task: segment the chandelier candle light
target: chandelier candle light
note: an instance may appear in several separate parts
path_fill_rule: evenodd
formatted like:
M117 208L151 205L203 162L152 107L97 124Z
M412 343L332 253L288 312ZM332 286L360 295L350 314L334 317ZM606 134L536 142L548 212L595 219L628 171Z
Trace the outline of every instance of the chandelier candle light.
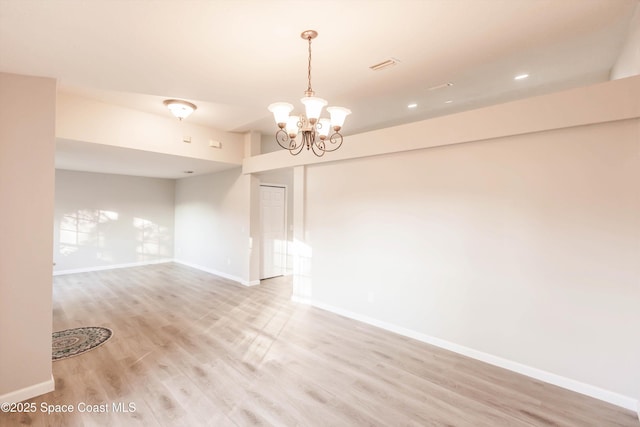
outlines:
M308 42L308 86L304 97L300 100L305 107L305 113L299 116L290 114L294 107L291 103L281 102L274 103L268 106L268 110L272 112L279 129L276 134L276 141L283 148L288 150L293 155L299 154L306 145L307 150L311 149L316 156L321 157L324 153L337 150L343 142L343 137L340 132L347 115L351 113L349 109L341 107L330 107L326 109L332 118L320 118L322 108L326 106L328 102L321 98L316 97L311 85L311 41L319 34L313 30L306 30L300 36ZM329 136L330 131L334 132Z

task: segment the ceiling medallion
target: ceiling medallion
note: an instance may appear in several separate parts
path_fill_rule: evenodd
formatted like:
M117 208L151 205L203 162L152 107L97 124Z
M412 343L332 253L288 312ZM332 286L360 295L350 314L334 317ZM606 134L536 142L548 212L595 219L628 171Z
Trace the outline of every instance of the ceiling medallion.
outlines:
M305 113L300 115L289 115L294 108L292 104L281 102L274 103L268 106L268 110L272 112L279 129L276 134L276 141L283 148L288 150L293 155L299 154L304 147L313 151L316 156L321 157L324 153L337 150L343 142L343 137L340 133L346 117L352 112L348 109L341 107L330 107L326 109L332 118L320 118L322 108L326 106L328 102L321 98L316 97L311 85L311 40L317 37L318 33L312 29L302 32L300 37L308 41L308 86L301 101L305 108Z

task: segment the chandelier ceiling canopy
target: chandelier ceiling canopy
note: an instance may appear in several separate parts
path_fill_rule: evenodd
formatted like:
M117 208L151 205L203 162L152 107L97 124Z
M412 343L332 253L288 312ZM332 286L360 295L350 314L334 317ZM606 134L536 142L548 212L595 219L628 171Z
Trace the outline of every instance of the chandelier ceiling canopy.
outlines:
M337 150L343 142L343 137L340 133L347 115L351 113L350 109L335 106L326 108L331 118L321 118L322 109L329 103L325 100L316 96L311 85L311 41L317 37L318 33L313 30L308 30L301 33L301 38L308 40L308 86L301 101L305 108L305 113L298 115L290 115L294 108L292 104L285 102L277 102L268 106L268 110L272 112L276 123L279 129L276 134L276 141L283 148L289 150L292 155L297 155L305 147L319 157L325 153Z

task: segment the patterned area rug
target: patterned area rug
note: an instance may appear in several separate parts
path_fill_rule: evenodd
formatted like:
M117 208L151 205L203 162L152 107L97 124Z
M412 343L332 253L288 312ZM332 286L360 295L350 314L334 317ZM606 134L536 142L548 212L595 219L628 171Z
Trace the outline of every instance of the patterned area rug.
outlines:
M82 327L78 328L69 329L53 333L52 340L52 360L54 361L63 359L81 354L99 346L108 340L112 335L112 330L101 327Z

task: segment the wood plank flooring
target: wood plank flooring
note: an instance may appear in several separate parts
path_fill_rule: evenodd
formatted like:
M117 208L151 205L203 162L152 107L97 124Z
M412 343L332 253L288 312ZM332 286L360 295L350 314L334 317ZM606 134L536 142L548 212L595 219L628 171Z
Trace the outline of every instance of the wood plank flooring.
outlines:
M288 278L271 279L249 289L229 281L181 265L169 263L152 266L54 277L54 330L85 326L105 326L115 333L105 345L79 356L53 363L56 391L29 401L40 405L74 404L74 413L0 414L0 426L32 425L37 426L244 426L249 425L310 426L639 426L637 416L632 412L361 323L290 301L291 285ZM109 413L79 412L80 404L107 405ZM121 404L136 411L116 412L113 405Z

